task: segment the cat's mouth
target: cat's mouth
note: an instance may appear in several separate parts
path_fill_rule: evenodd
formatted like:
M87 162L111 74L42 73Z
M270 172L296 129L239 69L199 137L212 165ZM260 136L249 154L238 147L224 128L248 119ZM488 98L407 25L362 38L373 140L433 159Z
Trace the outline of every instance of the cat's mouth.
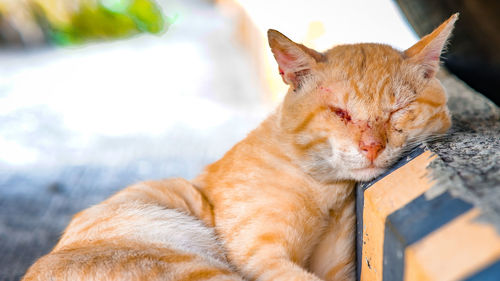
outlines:
M355 171L358 171L370 169L383 169L383 167L379 167L381 166L374 164L376 163L370 162L372 163L362 166L364 167L352 169Z
M372 164L373 165L365 166L367 167L353 169L353 171L365 171L376 170L380 170L378 169L382 170L384 168L378 167L376 166Z
M362 168L352 169L352 174L355 180L362 181L367 181L372 179L383 173L385 170L384 168L375 166L376 165L371 164L371 165Z

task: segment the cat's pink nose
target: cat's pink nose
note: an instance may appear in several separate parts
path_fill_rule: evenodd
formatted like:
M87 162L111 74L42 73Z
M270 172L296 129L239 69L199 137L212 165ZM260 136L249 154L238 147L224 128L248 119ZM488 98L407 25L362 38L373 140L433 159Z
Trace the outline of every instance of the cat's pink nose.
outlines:
M373 162L382 151L385 147L382 143L378 142L371 142L367 144L363 142L360 142L359 146L361 150L370 161Z

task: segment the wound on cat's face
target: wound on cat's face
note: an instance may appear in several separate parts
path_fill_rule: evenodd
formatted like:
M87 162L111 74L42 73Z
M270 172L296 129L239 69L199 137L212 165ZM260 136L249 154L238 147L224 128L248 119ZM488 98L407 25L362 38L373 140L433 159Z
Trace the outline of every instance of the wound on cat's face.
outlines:
M337 46L323 53L318 52L296 43L273 29L268 32L270 46L278 64L280 73L284 82L291 86L281 108L281 125L294 140L302 166L314 177L323 181L333 181L345 179L368 180L378 175L401 156L404 151L430 136L445 133L451 124L449 113L446 104L447 100L445 90L435 76L439 68L439 57L459 15L455 14L433 31L411 47L402 52L381 44L357 44Z

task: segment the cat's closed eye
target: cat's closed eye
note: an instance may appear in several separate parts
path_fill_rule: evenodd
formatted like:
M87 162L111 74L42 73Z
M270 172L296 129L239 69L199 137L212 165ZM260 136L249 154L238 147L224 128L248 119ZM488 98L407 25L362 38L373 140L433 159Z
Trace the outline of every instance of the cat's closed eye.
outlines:
M409 111L409 105L404 105L392 110L389 114L389 120L393 120L397 119L401 116Z
M393 109L390 113L391 116L398 112L399 112L405 109L407 107L405 106L401 107L399 107L395 109Z
M330 105L330 110L339 118L343 121L346 122L347 122L351 121L351 117L349 113L345 110L337 107L331 106Z

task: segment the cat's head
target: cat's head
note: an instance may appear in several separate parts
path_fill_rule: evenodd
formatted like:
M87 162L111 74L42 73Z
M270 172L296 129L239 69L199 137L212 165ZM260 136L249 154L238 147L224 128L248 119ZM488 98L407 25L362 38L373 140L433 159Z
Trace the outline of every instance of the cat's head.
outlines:
M398 159L405 150L428 137L445 133L451 124L449 113L446 105L447 97L444 89L435 76L439 66L439 57L459 15L455 14L433 31L407 50L399 51L389 46L380 44L358 44L337 46L325 52L321 53L294 42L275 30L269 30L268 35L271 49L278 63L280 75L290 88L280 109L280 126L288 135L294 145L299 164L311 174L323 181L332 181L346 179L365 181L376 177Z

